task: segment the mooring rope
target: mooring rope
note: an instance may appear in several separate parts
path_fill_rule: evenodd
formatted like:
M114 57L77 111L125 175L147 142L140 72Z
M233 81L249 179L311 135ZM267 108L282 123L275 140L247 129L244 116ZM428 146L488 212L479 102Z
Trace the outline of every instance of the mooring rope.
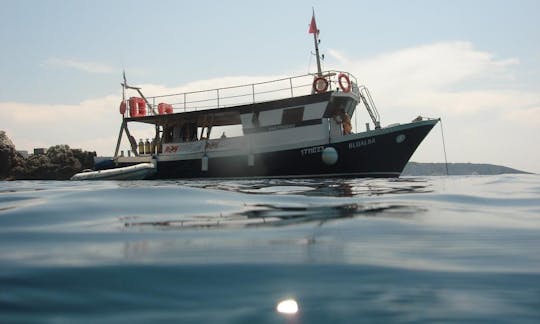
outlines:
M442 138L443 148L445 163L446 171L446 175L449 176L448 164L447 160L447 156L445 144L445 140L444 136L443 127L442 119L440 118L439 118L441 130L441 134Z

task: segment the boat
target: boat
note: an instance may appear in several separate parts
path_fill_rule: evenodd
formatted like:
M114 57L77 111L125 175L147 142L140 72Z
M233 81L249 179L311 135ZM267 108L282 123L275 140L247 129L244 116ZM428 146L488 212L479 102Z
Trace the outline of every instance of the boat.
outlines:
M200 178L341 177L398 177L419 145L439 120L417 117L410 122L382 127L380 117L369 90L351 73L339 70L322 71L320 61L318 31L313 16L309 31L314 37L317 72L254 83L148 97L144 95L140 87L128 85L125 74L122 85L123 95L119 110L122 117L115 153L111 163L113 168L123 168L155 161L155 170L143 178L148 179ZM366 118L365 128L359 129L358 118ZM151 135L137 141L135 136L138 132ZM364 107L366 115L359 117L359 107ZM127 139L127 150L122 150L123 138ZM136 93L128 98L128 92Z
M142 180L148 178L153 175L156 171L156 165L155 161L148 163L141 163L134 165L114 168L102 170L85 170L72 176L70 180L78 181L83 180Z

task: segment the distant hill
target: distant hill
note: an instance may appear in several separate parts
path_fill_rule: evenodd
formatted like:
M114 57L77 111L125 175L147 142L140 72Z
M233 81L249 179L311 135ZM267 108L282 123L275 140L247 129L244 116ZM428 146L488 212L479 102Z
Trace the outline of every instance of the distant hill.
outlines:
M503 166L488 164L458 163L448 163L448 171L449 175L486 175L509 174L526 174L529 173ZM427 163L409 162L403 170L402 175L407 176L416 176L439 175L446 175L446 170L445 163Z

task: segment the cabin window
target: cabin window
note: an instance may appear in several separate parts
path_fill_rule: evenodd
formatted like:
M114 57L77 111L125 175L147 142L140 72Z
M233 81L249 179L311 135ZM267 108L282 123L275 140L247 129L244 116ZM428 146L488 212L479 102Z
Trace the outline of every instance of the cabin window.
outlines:
M303 121L303 119L304 107L299 107L295 108L285 109L283 112L281 125L282 124L283 125L289 124L293 124L298 123Z

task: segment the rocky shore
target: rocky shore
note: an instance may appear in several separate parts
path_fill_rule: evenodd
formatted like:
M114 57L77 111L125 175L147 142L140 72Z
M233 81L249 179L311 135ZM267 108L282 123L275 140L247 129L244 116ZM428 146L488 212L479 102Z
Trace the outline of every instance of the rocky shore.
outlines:
M427 163L409 162L404 169L401 176L438 176L449 175L488 175L511 174L527 174L530 172L527 172L499 165L474 163L448 163L446 166L445 163Z
M66 180L75 174L85 169L93 169L95 152L89 152L78 149L72 149L67 145L56 145L48 148L44 154L35 154L26 158L16 151L15 146L4 131L0 131L0 180Z

